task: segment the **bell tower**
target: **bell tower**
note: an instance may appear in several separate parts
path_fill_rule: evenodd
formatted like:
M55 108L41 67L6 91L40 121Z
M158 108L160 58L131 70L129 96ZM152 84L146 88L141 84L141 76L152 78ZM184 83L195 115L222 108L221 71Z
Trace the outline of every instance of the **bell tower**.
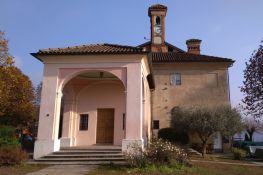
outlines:
M150 17L151 29L151 51L154 52L168 52L168 49L166 45L165 44L165 19L167 11L167 7L163 5L159 4L155 4L155 5L150 6L148 10L148 16Z

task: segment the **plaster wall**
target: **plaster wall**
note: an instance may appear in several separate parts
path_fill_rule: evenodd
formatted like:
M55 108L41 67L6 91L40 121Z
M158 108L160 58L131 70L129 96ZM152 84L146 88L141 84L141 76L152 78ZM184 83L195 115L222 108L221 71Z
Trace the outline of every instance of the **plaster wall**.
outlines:
M77 115L76 146L82 146L96 144L97 120L97 108L114 108L114 145L121 145L121 142L124 137L124 131L122 126L123 122L123 118L122 117L125 112L125 90L121 82L115 83L105 82L101 82L101 83L86 87L80 91L77 97ZM89 114L89 125L87 131L80 131L78 128L80 114Z
M147 145L151 138L151 92L147 79L147 77L150 73L149 63L147 57L144 57L144 59L142 59L142 94L143 112L143 133L144 144Z
M171 108L178 106L187 107L199 105L210 106L224 104L229 104L230 100L229 98L228 75L228 66L222 62L222 64L218 63L217 64L211 63L178 63L180 64L153 65L154 75L156 86L156 90L152 93L153 103L152 107L153 115L153 120L160 120L160 128L168 127L170 126ZM171 85L170 80L170 75L174 73L181 73L181 85Z

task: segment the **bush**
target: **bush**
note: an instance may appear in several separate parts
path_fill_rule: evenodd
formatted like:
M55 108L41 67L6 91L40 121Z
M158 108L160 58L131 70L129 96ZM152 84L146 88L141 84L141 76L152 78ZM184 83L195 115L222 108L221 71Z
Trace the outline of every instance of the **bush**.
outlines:
M130 149L134 150L124 154L130 166L142 168L147 166L148 165L158 164L159 165L168 164L172 164L177 163L175 164L189 165L189 160L188 156L184 150L178 147L167 141L165 141L161 139L154 139L143 151L139 145L131 145Z
M184 164L188 163L188 156L186 152L182 149L176 146L170 142L162 140L163 139L156 139L152 141L149 146L146 150L146 152L148 159L151 163L161 163L159 164L167 163L169 164L175 162L175 163Z
M0 126L0 147L20 147L20 144L17 138L16 139L15 128L8 126Z
M5 148L0 148L0 166L9 165L16 165L20 164L28 158L27 154L19 148L7 147L3 147Z
M235 160L243 160L246 156L246 151L242 150L243 149L234 148L232 149L233 157Z
M189 141L189 137L187 133L188 132L181 131L171 128L163 128L158 131L158 138L160 138L164 140L166 140L173 143L182 144L184 145L188 143Z
M10 126L0 126L0 137L15 137L16 136L15 133L15 128L14 128Z
M145 153L142 149L140 144L136 143L134 143L128 146L128 148L129 151L125 152L127 153L124 153L125 158L130 166L132 167L136 167L141 168L146 167L146 166L148 163L147 158Z

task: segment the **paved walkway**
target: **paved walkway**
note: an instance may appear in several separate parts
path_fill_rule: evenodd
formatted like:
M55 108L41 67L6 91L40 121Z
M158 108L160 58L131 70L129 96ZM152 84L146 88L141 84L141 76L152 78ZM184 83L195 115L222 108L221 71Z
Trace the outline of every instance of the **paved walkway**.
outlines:
M98 166L92 165L53 165L55 166L51 166L38 171L26 174L27 175L84 175L88 173L91 170L97 167Z

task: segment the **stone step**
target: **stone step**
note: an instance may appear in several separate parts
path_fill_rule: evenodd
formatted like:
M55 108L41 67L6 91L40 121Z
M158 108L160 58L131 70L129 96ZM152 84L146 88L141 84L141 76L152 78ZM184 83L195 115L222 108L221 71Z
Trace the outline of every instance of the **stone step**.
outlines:
M191 148L188 148L187 151L188 154L191 155L195 155L202 156L202 154L195 150Z
M43 157L30 162L32 164L42 164L61 165L89 165L114 164L127 164L127 163L124 158L124 156L120 148L115 146L110 147L102 146L94 146L92 147L87 147L89 148L83 147L61 148L61 150L53 153L49 155Z
M34 161L29 161L26 163L31 164L37 164L54 165L107 165L111 164L120 165L127 165L127 162L125 161L66 161L68 162L61 161L45 161L47 162L40 161L42 162Z
M118 154L123 152L120 151L112 151L96 150L92 151L94 150L62 150L60 151L54 152L54 154L109 154L107 153L114 154Z
M76 151L82 150L86 150L101 151L121 151L123 150L119 147L62 147L60 150Z
M121 157L125 156L121 153L115 154L106 153L102 154L51 154L44 157L47 158L63 158L61 157L65 158L76 157L74 158L79 157Z
M45 157L37 159L34 160L39 162L48 161L62 161L66 162L69 161L124 161L126 160L122 157L95 157L93 158L89 157L73 158L48 158Z

